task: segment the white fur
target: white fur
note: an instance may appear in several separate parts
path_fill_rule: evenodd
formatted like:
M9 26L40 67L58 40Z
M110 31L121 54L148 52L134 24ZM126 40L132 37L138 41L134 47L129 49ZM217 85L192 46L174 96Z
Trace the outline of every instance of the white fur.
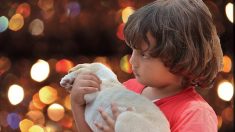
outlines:
M85 117L86 121L90 127L94 132L99 132L99 131L94 124L94 122L98 122L104 124L105 123L99 113L97 108L101 107L112 117L112 112L110 106L111 102L115 102L118 106L122 113L118 117L116 121L115 128L115 132L170 132L169 123L164 115L156 105L146 98L126 89L118 80L115 74L107 67L100 63L93 63L89 64L81 64L71 69L70 73L63 78L60 83L62 87L65 87L66 89L70 89L75 78L77 74L87 72L91 72L95 74L100 78L102 82L100 91L92 94L87 94L84 98L87 104L85 110ZM134 111L125 111L129 107L134 108Z

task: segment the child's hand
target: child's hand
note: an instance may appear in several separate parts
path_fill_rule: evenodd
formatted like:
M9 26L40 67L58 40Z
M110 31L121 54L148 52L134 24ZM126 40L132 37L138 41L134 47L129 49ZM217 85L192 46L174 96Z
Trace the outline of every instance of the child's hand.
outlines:
M85 104L84 95L87 94L95 92L99 90L100 88L101 81L100 80L97 76L91 73L85 73L81 74L77 75L77 76L73 84L71 91L70 90L71 96L71 101L72 101L79 105L83 105Z
M96 127L102 131L105 132L115 132L115 123L117 118L121 112L120 111L117 106L117 104L113 103L112 102L111 106L113 117L113 118L111 117L101 108L98 109L101 115L101 116L106 123L108 125L103 126L100 124L96 122L95 123ZM134 109L130 108L127 108L127 111L131 111Z

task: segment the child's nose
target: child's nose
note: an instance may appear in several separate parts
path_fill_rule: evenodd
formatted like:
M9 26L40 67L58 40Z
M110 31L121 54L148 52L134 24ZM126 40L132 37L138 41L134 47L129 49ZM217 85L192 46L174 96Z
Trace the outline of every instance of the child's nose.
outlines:
M137 61L136 56L134 51L133 51L129 60L130 64L135 67L137 66Z

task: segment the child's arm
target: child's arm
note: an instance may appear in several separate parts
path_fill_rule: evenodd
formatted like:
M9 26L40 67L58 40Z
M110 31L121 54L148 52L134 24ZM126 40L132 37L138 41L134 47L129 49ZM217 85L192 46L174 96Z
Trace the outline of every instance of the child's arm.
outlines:
M72 111L76 126L79 132L92 132L92 131L88 125L85 121L85 116L84 114L85 110L85 106L81 106L77 104L73 101L71 99L71 105Z
M73 86L70 92L71 94L71 102L73 117L75 121L77 129L83 132L91 132L91 130L87 123L86 124L84 112L85 112L85 104L84 95L87 94L95 92L97 92L100 86L100 82L101 83L98 78L94 75L89 73L85 74L79 74L76 78L73 84Z

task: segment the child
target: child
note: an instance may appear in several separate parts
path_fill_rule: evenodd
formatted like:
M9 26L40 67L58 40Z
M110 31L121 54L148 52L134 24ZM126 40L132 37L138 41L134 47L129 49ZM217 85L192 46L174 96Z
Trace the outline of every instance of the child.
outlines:
M161 109L169 121L172 132L217 132L217 117L214 111L204 99L195 91L195 87L206 88L212 87L215 77L222 67L222 53L218 36L212 21L212 17L206 5L200 0L157 0L139 9L129 17L128 21L125 26L124 33L126 42L133 50L130 60L135 78L123 83L127 88L146 97L151 100ZM83 132L91 131L84 119L84 102L83 98L84 94L93 92L98 90L100 82L98 78L92 74L84 74L78 76L75 81L71 93L71 101L73 114L78 128ZM112 105L114 118L109 117L102 109L98 109L108 125L102 126L96 122L96 126L101 130L107 132L113 132L116 119L120 113L116 105Z

